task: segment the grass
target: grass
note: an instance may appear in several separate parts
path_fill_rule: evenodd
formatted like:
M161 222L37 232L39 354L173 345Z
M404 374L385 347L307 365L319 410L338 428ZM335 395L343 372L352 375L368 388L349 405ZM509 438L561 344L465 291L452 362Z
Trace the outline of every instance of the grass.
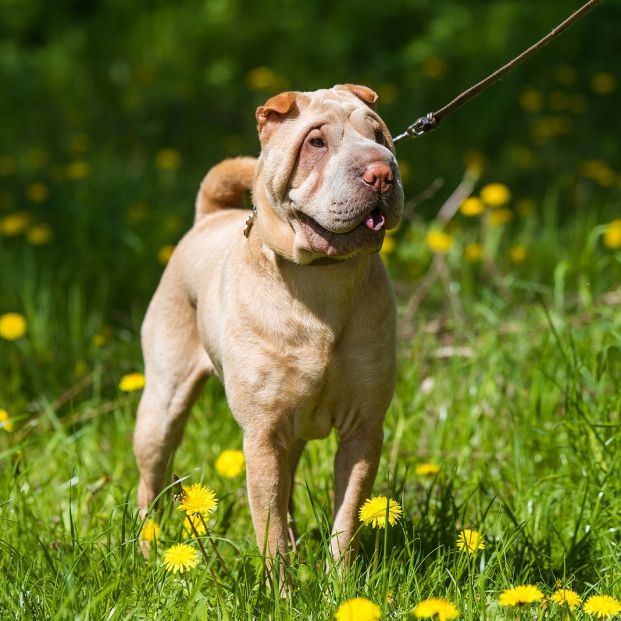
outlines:
M328 550L335 437L308 444L295 483L299 551L285 571L291 587L282 599L268 581L252 530L243 476L229 480L216 473L215 460L223 450L241 448L241 435L227 407L222 387L211 379L194 411L173 469L178 476L213 487L220 501L210 525L225 567L212 554L184 576L167 573L161 561L164 549L182 539L182 517L169 490L164 493L160 540L147 562L137 544L141 527L135 501L137 474L130 445L138 394L118 390L121 375L142 368L137 329L161 269L155 259L159 245L170 242L172 233L163 234L171 215L155 209L145 221L130 223L118 209L101 223L101 235L88 238L105 206L97 204L72 234L61 212L56 226L57 240L37 249L18 238L0 238L2 312L19 311L28 319L28 335L15 341L0 340L0 404L14 420L15 431L0 430L0 570L0 619L331 619L341 602L361 595L380 605L384 619L408 619L416 603L435 595L454 601L463 619L570 618L554 604L509 612L497 603L502 590L524 583L537 584L548 596L558 587L570 587L582 595L608 594L621 599L620 521L621 297L618 290L621 254L600 246L601 234L619 206L614 202L583 211L563 222L559 194L553 189L538 212L497 231L459 218L449 229L455 244L446 259L453 291L463 307L461 314L446 302L446 291L436 282L412 319L405 311L412 286L430 263L423 241L426 224L416 219L399 233L396 251L388 260L398 286L401 316L398 383L385 426L384 452L374 492L397 499L403 507L403 519L380 535L376 560L376 533L361 526L361 554L345 575L330 566ZM473 556L456 548L457 537L464 527L481 531L487 547ZM463 246L478 239L492 260L478 265L463 262ZM515 242L527 245L528 257L517 266L505 254ZM415 474L420 463L438 464L440 472L429 477ZM573 611L571 619L588 618L583 611Z

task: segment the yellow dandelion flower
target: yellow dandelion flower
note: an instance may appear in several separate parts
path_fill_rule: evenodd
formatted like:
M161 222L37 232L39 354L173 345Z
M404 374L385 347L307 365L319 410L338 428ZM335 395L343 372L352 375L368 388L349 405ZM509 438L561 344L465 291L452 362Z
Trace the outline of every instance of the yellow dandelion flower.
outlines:
M572 609L573 609L580 605L581 599L579 595L575 591L568 589L558 589L551 595L550 599L560 605L565 605Z
M414 608L413 613L417 618L431 618L440 621L449 621L458 617L459 616L459 612L455 605L449 601L443 598L429 598L421 602Z
M199 518L192 518L186 515L183 525L183 532L185 537L188 538L196 536L194 530L195 530L199 537L206 534L207 530L205 525L203 521ZM194 529L191 527L194 526Z
M464 249L464 256L467 261L471 263L477 263L482 261L484 252L481 244L472 242L466 245Z
M4 409L0 409L0 428L4 429L7 432L11 433L14 429L13 422L9 416L8 412Z
M468 529L463 529L459 535L457 541L457 548L461 551L465 551L469 553L475 553L479 550L485 549L486 545L485 540L479 531Z
M125 220L130 224L135 224L145 220L148 217L150 209L148 204L142 201L138 201L130 204L126 213Z
M27 322L23 315L11 312L10 313L6 313L0 316L0 338L12 341L21 338L26 334L27 328Z
M607 163L601 160L593 159L581 162L578 168L578 172L583 176L593 180L605 187L610 187L614 182L616 177L614 172Z
M415 471L416 475L421 476L432 476L436 474L440 471L440 466L436 464L430 463L421 463L416 466Z
M600 95L608 95L615 91L616 87L616 79L613 74L606 72L598 72L592 76L590 85L593 92Z
M1 219L0 220L0 234L9 237L13 237L22 233L28 226L31 220L31 216L26 212L20 211L9 214Z
M621 248L621 219L617 219L610 222L606 227L603 237L603 242L605 246L611 249L616 249Z
M36 182L27 187L26 194L29 201L36 203L44 203L48 199L49 195L49 190L46 184L41 182Z
M606 595L595 595L589 597L586 601L583 607L584 610L587 614L601 618L609 618L621 612L621 603L613 597Z
M166 170L174 170L180 167L181 161L181 154L177 150L170 148L164 148L157 151L155 157L156 166L161 169Z
M373 602L365 598L353 598L342 603L337 610L335 614L336 621L378 621L381 617L381 610L379 606Z
M134 373L127 374L122 377L119 383L119 389L124 392L131 392L140 390L144 388L145 384L145 377L143 373L137 372L132 372Z
M198 483L188 486L183 486L183 493L180 505L178 506L178 510L184 511L189 515L201 514L206 515L210 513L216 509L218 501L213 490Z
M399 503L392 499L388 499L384 496L378 496L367 499L359 511L359 518L366 527L370 525L375 528L386 528L386 517L388 513L388 523L392 526L396 523L402 514L402 509Z
M396 241L392 235L387 234L384 238L382 247L380 251L380 255L384 258L393 253L396 247Z
M78 180L87 177L90 173L91 167L89 163L83 160L76 160L69 163L66 168L66 174L67 178L74 180Z
M544 598L543 594L539 588L533 585L522 585L503 591L499 597L499 603L503 606L519 606L540 601Z
M246 83L251 90L262 91L270 91L277 90L282 83L282 81L274 72L271 68L264 66L253 68L246 76Z
M403 184L407 184L412 177L412 166L408 161L402 160L398 160L398 166Z
M163 246L158 250L157 257L158 262L162 265L166 265L170 259L174 250L175 246L169 244Z
M26 237L27 241L32 245L37 246L47 244L53 237L53 231L49 225L41 223L33 226L28 230Z
M243 452L239 450L225 450L217 457L215 464L216 471L222 476L228 478L234 478L239 476L243 472L245 465L245 460Z
M504 208L492 210L488 215L488 221L491 226L502 226L506 224L512 220L513 215L510 209Z
M385 105L394 103L398 99L399 93L398 88L393 84L389 83L385 83L378 86L377 91L380 101Z
M516 264L520 264L524 262L528 255L527 249L524 245L518 244L513 246L509 250L509 257L512 262Z
M483 202L490 207L501 207L510 201L511 197L511 193L508 187L501 183L490 183L482 187L480 191L480 197Z
M466 216L471 217L477 216L483 213L485 209L485 205L481 199L476 197L469 197L461 204L460 209L461 213Z
M188 570L194 568L199 562L199 557L198 553L194 548L187 544L177 544L168 549L164 556L163 563L167 571L170 571L174 573L183 573Z
M426 236L426 242L431 251L438 254L447 254L453 245L454 241L452 236L440 230L430 230Z
M539 112L543 106L543 97L540 91L530 88L521 91L518 100L521 108L527 112Z
M14 174L16 169L15 164L12 158L8 156L2 156L0 159L0 176L10 176Z
M159 539L160 532L161 530L158 524L149 517L144 524L141 530L140 535L140 539L146 542L152 542Z

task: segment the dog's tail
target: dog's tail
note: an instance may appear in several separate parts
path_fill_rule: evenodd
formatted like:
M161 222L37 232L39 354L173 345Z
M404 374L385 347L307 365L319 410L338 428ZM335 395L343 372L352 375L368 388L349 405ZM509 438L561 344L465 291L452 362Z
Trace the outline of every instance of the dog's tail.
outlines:
M222 209L244 207L244 193L252 189L257 159L252 157L238 157L224 160L210 169L202 181L196 200L195 223L199 221L206 215Z

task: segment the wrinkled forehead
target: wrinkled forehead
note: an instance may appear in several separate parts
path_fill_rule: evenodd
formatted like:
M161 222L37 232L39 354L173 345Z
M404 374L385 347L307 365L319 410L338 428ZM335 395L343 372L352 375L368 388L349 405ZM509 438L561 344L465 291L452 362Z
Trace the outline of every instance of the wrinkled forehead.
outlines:
M352 93L346 90L328 89L323 89L316 91L299 93L308 102L307 106L303 107L301 116L305 121L304 125L313 125L318 126L326 123L344 126L351 125L353 129L361 133L368 133L370 126L377 126L386 127L378 115Z

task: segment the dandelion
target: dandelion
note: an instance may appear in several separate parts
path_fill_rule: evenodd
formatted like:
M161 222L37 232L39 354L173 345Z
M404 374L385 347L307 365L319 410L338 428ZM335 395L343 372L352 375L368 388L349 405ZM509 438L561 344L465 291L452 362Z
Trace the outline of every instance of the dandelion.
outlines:
M90 173L91 168L89 163L83 160L76 160L69 163L66 168L66 172L67 178L74 180L78 180L87 177Z
M616 249L621 248L621 219L617 219L610 222L606 227L603 237L603 242L605 246L611 249Z
M590 82L591 90L598 95L608 95L615 91L616 87L616 80L615 76L607 72L599 72L594 74Z
M217 457L215 464L216 471L222 476L228 478L234 478L239 476L243 472L245 464L245 460L243 452L239 450L225 450Z
M378 621L381 617L381 611L379 606L373 602L365 598L353 598L342 603L337 610L335 614L336 621Z
M601 618L609 618L621 612L621 603L613 597L606 595L594 595L587 599L583 607L584 610L587 614Z
M581 599L579 595L575 591L568 589L558 589L551 595L550 599L560 605L566 605L569 609L573 609L580 605Z
M557 82L563 86L571 86L575 83L577 75L576 71L574 67L568 64L561 64L556 70L555 75Z
M190 516L199 514L206 515L210 513L216 509L218 502L214 491L209 488L198 483L188 486L183 486L183 492L180 505L178 506L178 510L184 511Z
M412 166L408 161L404 160L398 160L398 166L399 170L402 181L405 185L412 177Z
M145 220L148 217L150 209L148 204L144 202L138 201L130 204L126 213L125 220L130 224L135 224Z
M274 72L271 68L264 66L260 66L249 71L246 77L246 81L249 88L256 91L270 91L277 90L282 81Z
M166 570L175 573L183 573L188 570L194 568L199 562L199 557L198 553L194 548L187 544L175 544L165 552L163 562Z
M36 224L28 230L26 237L27 241L32 245L37 246L47 244L53 237L53 233L51 227L46 224Z
M501 183L491 183L482 187L480 191L480 198L485 204L493 208L502 206L509 202L511 198L511 193L508 187Z
M388 499L384 496L376 496L365 501L359 512L359 518L366 527L370 525L375 528L386 528L386 518L388 515L388 523L392 526L396 523L402 514L402 509L399 503L392 499Z
M509 257L511 261L516 264L520 264L524 262L528 255L527 248L523 245L520 244L512 246L509 250Z
M432 476L436 474L440 471L440 467L436 464L430 463L421 463L416 466L415 470L415 474L419 476Z
M455 605L449 601L443 598L429 598L421 602L414 608L413 613L417 618L431 618L440 621L449 621L458 617L459 616L459 612Z
M475 553L479 550L485 549L486 545L485 540L478 530L464 529L459 535L457 541L457 548L461 551L465 551L471 554Z
M44 203L48 199L49 195L49 190L46 184L40 182L36 182L27 187L26 194L29 201L36 203Z
M460 208L461 213L466 216L471 217L477 216L483 213L485 209L485 205L481 199L476 197L470 197L465 199Z
M161 530L158 524L149 517L144 524L141 530L140 535L140 540L151 543L155 540L159 539L160 532Z
M164 148L157 151L155 157L156 166L161 169L166 170L174 170L180 167L181 161L181 154L177 150L170 148Z
M512 220L513 216L512 211L506 208L502 208L500 209L496 209L490 212L488 216L488 221L491 226L502 226L506 224Z
M189 517L191 516L186 516L184 520L183 527L184 536L187 538L204 535L207 531L206 526L203 520Z
M595 181L604 187L610 187L614 182L616 177L614 172L607 163L601 160L592 159L581 162L578 170L581 175Z
M499 597L499 603L503 606L519 606L540 601L544 598L543 594L539 588L533 585L522 585L503 591Z
M540 91L530 88L523 90L520 94L518 100L521 108L527 112L539 112L543 106L543 97Z
M446 254L451 248L454 242L453 237L446 233L440 230L430 230L426 236L426 241L427 245L434 253L441 254Z
M134 373L127 374L122 377L119 383L119 389L124 392L131 392L140 390L144 388L145 384L145 377L143 373L137 372L132 372Z
M27 330L27 323L22 314L10 312L11 313L6 313L0 316L0 338L11 341L16 340L24 336Z
M23 211L20 211L9 214L0 220L0 234L9 237L13 237L22 233L28 226L31 220L31 216L27 213Z
M481 244L472 242L466 245L464 249L464 256L467 261L471 263L476 263L480 262L483 258L483 248Z
M11 433L14 429L13 422L9 416L8 412L4 409L0 409L0 428L4 429L7 432Z
M162 265L166 265L170 259L174 250L174 245L167 244L163 246L158 250L157 257L158 262Z

